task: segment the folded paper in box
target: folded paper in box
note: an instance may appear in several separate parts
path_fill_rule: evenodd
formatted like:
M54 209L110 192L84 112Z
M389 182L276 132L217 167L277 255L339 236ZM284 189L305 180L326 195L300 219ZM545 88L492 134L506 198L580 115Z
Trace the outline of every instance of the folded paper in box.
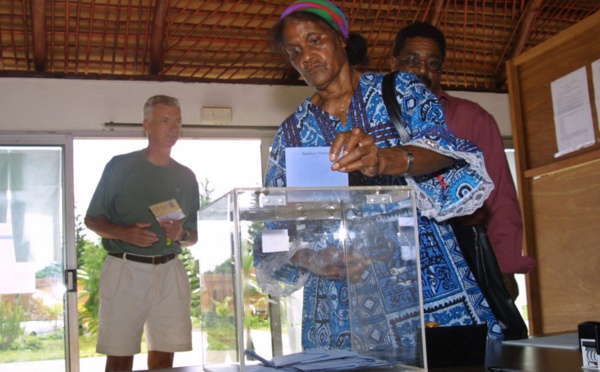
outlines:
M245 354L260 361L269 369L262 368L259 370L264 371L272 369L274 371L308 371L312 372L325 371L345 371L357 369L374 368L393 365L394 364L368 356L361 355L353 351L339 350L323 350L314 349L301 352L285 355L275 357L271 360L266 360L250 350L245 350ZM249 371L253 368L247 368Z

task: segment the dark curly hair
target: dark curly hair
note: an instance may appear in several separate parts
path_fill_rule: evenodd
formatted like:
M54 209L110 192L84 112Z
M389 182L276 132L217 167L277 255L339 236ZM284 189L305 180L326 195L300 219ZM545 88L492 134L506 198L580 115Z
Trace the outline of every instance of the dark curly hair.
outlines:
M397 57L404 47L407 39L410 39L416 37L422 37L432 39L436 42L440 50L443 62L445 61L446 49L446 42L445 37L441 30L429 23L423 22L416 22L401 29L396 35L393 51L393 56Z

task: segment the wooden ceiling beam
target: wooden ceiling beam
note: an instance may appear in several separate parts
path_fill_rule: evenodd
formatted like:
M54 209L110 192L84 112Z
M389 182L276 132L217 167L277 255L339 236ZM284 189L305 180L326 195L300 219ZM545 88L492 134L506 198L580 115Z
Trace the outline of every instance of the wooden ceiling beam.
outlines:
M502 62L502 68L499 69L496 75L494 86L498 89L502 88L505 85L507 77L505 65L506 60L512 59L520 54L524 49L531 32L534 22L538 16L543 0L532 0L527 5L521 17L522 20L515 38L516 40L510 54L505 54L501 60Z
M169 0L156 0L153 19L151 37L151 48L149 68L150 75L158 75L162 73L163 62L164 58L164 38L166 23L166 17L168 12Z
M441 16L442 15L445 4L445 0L434 0L433 8L431 13L429 17L428 18L428 22L436 26L439 24Z
M524 49L532 29L533 24L536 18L538 17L543 0L532 0L528 5L525 10L524 15L524 19L520 26L516 42L511 55L510 58L513 58L519 55Z
M32 18L32 26L33 52L35 71L40 72L46 71L47 53L47 38L45 14L46 7L45 4L45 0L31 0Z

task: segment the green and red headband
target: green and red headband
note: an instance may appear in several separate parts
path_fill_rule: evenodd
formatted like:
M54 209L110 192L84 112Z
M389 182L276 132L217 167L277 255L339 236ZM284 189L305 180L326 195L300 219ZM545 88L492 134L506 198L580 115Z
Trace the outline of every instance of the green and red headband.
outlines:
M348 23L344 15L341 10L328 0L297 0L282 13L280 20L282 20L291 14L302 11L312 13L322 18L336 30L342 34L347 39L349 34L348 27Z

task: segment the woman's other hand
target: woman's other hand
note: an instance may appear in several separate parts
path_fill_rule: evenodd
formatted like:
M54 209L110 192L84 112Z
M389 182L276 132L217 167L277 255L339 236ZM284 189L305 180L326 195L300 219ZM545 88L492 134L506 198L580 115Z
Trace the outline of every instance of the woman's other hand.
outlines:
M295 255L292 261L319 276L334 280L344 280L348 278L351 282L359 280L362 274L371 263L369 258L361 254L353 253L346 257L343 251L334 247L329 247L320 251L314 251L310 249L302 249Z

